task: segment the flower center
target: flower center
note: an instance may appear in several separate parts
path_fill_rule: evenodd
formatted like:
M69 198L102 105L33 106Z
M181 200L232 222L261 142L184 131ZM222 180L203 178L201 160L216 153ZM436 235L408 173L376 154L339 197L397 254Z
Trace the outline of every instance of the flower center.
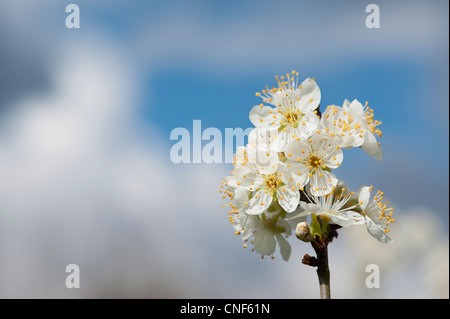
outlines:
M322 160L318 158L318 157L314 155L310 155L308 161L309 165L313 167L314 168L318 168L320 165L321 161Z
M266 182L266 186L270 189L275 189L279 187L282 182L275 176L273 175L269 175L266 179L265 184Z
M298 113L288 112L287 111L284 115L287 122L290 123L294 123L298 121L299 117L300 117Z

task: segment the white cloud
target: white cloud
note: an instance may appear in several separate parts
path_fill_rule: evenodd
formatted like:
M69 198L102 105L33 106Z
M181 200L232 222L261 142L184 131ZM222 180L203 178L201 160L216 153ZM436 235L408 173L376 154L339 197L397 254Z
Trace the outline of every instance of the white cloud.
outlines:
M352 292L356 298L359 294L375 298L448 298L449 278L449 245L445 230L434 212L426 208L417 207L409 210L398 210L395 214L396 222L392 226L391 236L395 241L387 245L381 244L366 234L364 227L346 232L342 231L341 246L345 247L344 254L341 258L345 260L349 272L358 275L358 269L361 282L368 274L362 272L368 264L377 264L381 271L381 288L369 291L361 284L358 289ZM357 254L358 258L353 258L352 254Z
M221 287L210 287L210 281L230 267L228 262L223 263L216 257L222 254L220 250L229 247L223 239L232 239L232 230L221 207L219 188L221 178L225 173L221 167L199 166L179 167L169 162L169 154L159 133L147 128L148 136L143 136L133 99L136 95L132 88L135 78L132 70L125 69L117 49L97 40L95 44L88 42L80 42L63 50L52 72L54 87L47 93L22 99L2 121L4 128L0 137L0 208L2 215L0 238L0 297L148 296L206 296L210 293L223 294ZM72 262L81 267L83 290L69 291L64 287L65 266ZM235 271L229 269L227 275Z
M64 275L63 263L78 263L93 271L99 271L110 263L124 266L135 261L120 261L122 255L128 255L121 250L133 249L133 239L142 251L143 264L153 267L151 275L167 266L167 261L157 262L166 252L165 241L170 242L171 230L176 225L174 215L179 209L180 202L171 195L181 189L165 160L167 154L161 154L158 143L144 146L136 134L139 123L133 116L135 111L130 87L135 79L124 68L122 62L106 48L80 42L80 46L70 47L61 55L65 58L54 69L55 86L52 91L40 96L33 96L18 103L4 123L7 128L0 138L1 208L6 227L1 235L3 269L0 278L4 288L0 292L4 296L55 296L51 282ZM122 276L132 276L131 272L123 271ZM54 274L55 267L59 267L60 275ZM105 259L98 264L97 255ZM39 281L34 278L40 271ZM38 285L30 288L32 281ZM16 284L20 277L24 282Z
M430 6L428 2L388 3L380 4L381 28L376 30L366 28L365 21L367 15L364 4L346 3L330 3L326 4L289 2L284 6L275 7L262 5L254 7L245 15L246 9L231 18L211 23L210 17L190 11L173 12L162 17L158 23L142 21L138 22L131 46L138 48L139 59L152 65L188 60L202 67L207 67L209 71L232 72L239 68L248 70L300 66L307 69L311 65L327 68L348 61L359 59L376 61L380 59L401 60L406 56L418 59L445 59L448 33L446 26L448 22L440 5Z

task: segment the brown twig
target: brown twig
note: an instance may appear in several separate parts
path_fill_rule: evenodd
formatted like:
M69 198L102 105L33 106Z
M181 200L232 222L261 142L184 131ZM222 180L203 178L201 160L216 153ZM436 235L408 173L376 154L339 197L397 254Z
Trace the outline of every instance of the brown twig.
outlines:
M319 281L320 293L321 299L331 299L330 288L330 274L328 262L328 252L327 248L330 241L328 237L320 238L317 237L316 240L311 242L311 244L314 249L316 253L317 257L313 257L305 254L302 260L303 264L314 267L317 267L317 273ZM335 236L337 238L337 231Z

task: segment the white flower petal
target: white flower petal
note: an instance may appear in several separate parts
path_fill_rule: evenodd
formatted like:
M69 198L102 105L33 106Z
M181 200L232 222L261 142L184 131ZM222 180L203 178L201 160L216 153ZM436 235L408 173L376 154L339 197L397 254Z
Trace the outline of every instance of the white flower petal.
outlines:
M368 131L366 131L364 135L364 141L361 147L367 154L376 159L380 161L384 160L383 159L383 153L381 147L379 146L374 134Z
M282 233L286 235L291 235L292 233L292 227L290 222L285 219L278 219L277 222L277 226L283 227L286 230ZM296 227L296 224L293 226Z
M370 234L379 241L379 242L384 243L392 242L393 240L384 232L383 228L378 225L371 219L367 216L365 216L366 224L367 229Z
M305 166L301 164L300 165L292 164L291 164L284 176L282 180L291 187L294 186L299 189L304 187L309 181L309 172L308 167ZM293 181L291 182L289 181L289 177Z
M258 215L262 214L265 210L267 210L272 202L273 197L270 195L270 191L269 190L266 194L266 190L260 189L255 194L249 201L247 205L248 209L247 207L246 213L250 215Z
M343 227L345 227L353 225L360 225L364 223L365 223L364 217L360 214L356 212L352 211L342 211L335 215L330 215L331 218L333 223L337 224Z
M261 228L256 231L254 235L254 248L256 252L264 256L265 255L271 255L275 252L276 242L273 233L272 233L264 228Z
M358 201L361 209L364 211L369 202L371 190L371 188L366 186L364 186L360 188L358 197Z
M278 169L279 161L279 154L272 150L266 150L258 149L254 152L250 152L252 157L252 161L256 166L259 172L263 174L272 174Z
M300 137L304 139L309 137L316 132L320 125L320 120L317 115L311 112L307 113L299 119L299 122L297 127L293 133Z
M311 149L310 145L304 140L299 141L295 140L285 146L285 154L288 160L291 161L297 161L298 158L303 159L307 158Z
M280 234L276 234L276 236L280 249L280 253L283 259L283 260L288 261L290 257L291 253L291 247L287 240Z
M326 161L325 159L324 164L328 167L333 169L337 168L342 164L343 160L343 153L341 148L337 148L336 144L331 144L334 145L326 150L328 155Z
M262 105L264 106L257 105L255 106L254 106L250 112L249 117L250 121L256 126L254 127L279 127L279 121L275 121L275 122L276 123L272 124L274 122L273 115L276 115L277 113L274 109L268 106Z
M325 211L325 210L319 205L313 203L309 203L302 201L300 201L300 206L306 211L303 213L308 214L313 214L320 215L326 212Z
M327 171L321 170L323 169L318 169L312 176L310 179L310 190L312 195L317 196L323 196L331 193L338 182L338 180L335 175Z
M278 202L283 209L287 212L293 212L298 207L300 199L300 195L299 191L295 186L294 189L293 189L287 185L284 186L286 187L281 187L277 192L277 198Z
M290 126L288 126L279 132L279 143L285 147L297 138L295 137L292 136L297 136L298 132L297 131L294 127Z
M252 236L255 231L261 227L263 227L261 219L254 215L249 215L244 212L240 212L231 216L234 222L233 224L233 228L241 233L241 239L244 240L248 239Z
M252 190L249 188L253 188L257 187L256 182L257 175L256 171L248 166L240 166L242 167L237 167L234 171L232 176L228 179L227 184L231 187L239 188L243 188L248 190ZM255 183L252 186L251 183Z
M343 108L348 109L349 105L350 105L350 101L346 99L345 99L343 103Z
M295 227L299 222L306 221L306 218L310 213L306 211L305 212L303 208L301 205L302 202L300 202L300 206L297 209L297 210L292 213L290 213L286 219L286 220L289 224L295 228Z
M248 159L247 152L247 147L243 146L239 146L238 148L237 146L236 152L234 156L234 160L235 164L233 165L237 166L241 165L242 166L246 164Z
M358 100L354 99L346 108L348 112L353 118L358 119L358 120L363 118L364 116L364 108L363 106Z
M301 83L300 96L301 97L296 106L304 113L312 112L317 108L320 103L321 99L321 93L319 88L315 81L309 78L307 78Z
M237 207L242 208L244 207L246 202L248 202L249 198L249 193L246 189L242 188L237 188L234 192L234 200L235 202Z
M348 148L349 147L360 147L364 142L364 134L359 132L361 131L356 129L352 136L346 136Z

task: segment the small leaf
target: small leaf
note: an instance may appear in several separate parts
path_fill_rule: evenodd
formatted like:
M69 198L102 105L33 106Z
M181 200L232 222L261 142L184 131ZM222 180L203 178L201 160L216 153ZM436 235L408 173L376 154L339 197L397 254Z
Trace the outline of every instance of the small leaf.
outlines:
M322 235L322 233L321 226L318 220L317 221L317 217L315 214L311 214L311 219L312 217L310 228L311 233L314 237L317 236L321 237Z

